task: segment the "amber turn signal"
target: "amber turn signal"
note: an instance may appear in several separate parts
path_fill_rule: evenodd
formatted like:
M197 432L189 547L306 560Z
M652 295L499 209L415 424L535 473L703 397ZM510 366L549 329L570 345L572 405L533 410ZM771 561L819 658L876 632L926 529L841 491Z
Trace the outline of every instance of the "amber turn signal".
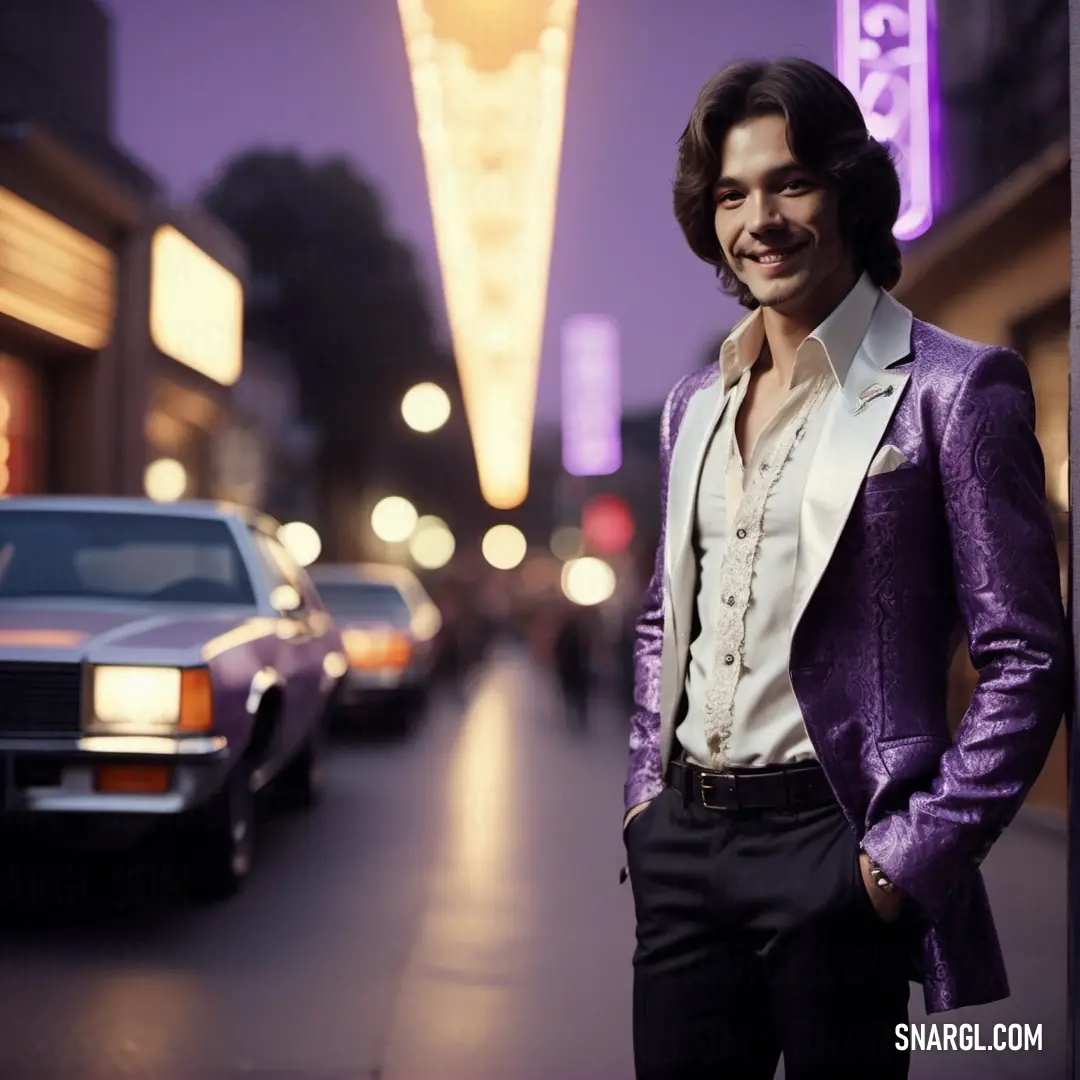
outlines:
M177 730L181 733L205 733L213 727L213 700L211 679L209 669L205 668L196 668L181 670L181 688L179 720Z

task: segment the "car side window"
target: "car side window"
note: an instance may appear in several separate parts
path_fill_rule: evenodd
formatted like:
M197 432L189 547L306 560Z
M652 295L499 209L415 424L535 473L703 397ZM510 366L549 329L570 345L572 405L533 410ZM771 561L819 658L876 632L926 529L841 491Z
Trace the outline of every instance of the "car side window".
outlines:
M306 572L282 544L274 538L267 536L266 541L272 557L285 574L288 582L294 586L300 594L305 608L320 607L317 591Z
M307 605L301 572L281 544L276 540L257 530L251 530L252 539L269 585L271 598L281 590L291 589L295 593L296 603L292 610L304 610Z

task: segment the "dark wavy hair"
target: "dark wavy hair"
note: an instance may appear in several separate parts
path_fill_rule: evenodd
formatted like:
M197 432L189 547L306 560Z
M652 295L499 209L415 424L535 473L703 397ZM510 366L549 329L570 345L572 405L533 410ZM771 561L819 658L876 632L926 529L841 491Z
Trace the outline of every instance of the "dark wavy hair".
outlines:
M789 146L796 161L833 185L839 196L839 216L844 239L857 264L879 287L889 290L900 280L901 252L892 231L900 209L900 182L889 150L870 136L855 97L834 75L810 60L787 58L776 61L739 61L724 68L703 86L679 143L678 166L673 188L675 216L693 253L715 267L724 292L737 298L746 308L756 308L758 302L728 266L715 232L715 185L721 173L723 145L732 126L764 115L782 115L786 120Z

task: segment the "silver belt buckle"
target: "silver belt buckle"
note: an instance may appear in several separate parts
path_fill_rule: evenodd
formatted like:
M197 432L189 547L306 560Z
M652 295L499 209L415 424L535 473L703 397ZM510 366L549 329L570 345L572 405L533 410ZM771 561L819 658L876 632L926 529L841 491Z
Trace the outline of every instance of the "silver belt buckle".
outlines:
M699 777L699 794L702 805L706 808L715 811L738 809L738 798L736 778L733 774L723 774L700 772ZM726 787L728 792L734 796L734 806L721 806L710 803L708 793L712 788L712 783L727 781Z

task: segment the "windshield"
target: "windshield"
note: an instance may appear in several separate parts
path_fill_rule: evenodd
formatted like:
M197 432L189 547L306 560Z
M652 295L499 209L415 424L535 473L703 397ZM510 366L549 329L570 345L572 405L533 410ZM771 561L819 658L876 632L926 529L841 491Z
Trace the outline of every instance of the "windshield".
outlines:
M255 601L251 584L231 532L223 521L165 515L60 511L0 511L0 600L57 597L98 598L166 603L231 604L253 605Z
M316 585L326 607L335 618L358 618L383 619L400 626L407 625L411 618L411 612L402 594L395 585L370 582L326 583Z

